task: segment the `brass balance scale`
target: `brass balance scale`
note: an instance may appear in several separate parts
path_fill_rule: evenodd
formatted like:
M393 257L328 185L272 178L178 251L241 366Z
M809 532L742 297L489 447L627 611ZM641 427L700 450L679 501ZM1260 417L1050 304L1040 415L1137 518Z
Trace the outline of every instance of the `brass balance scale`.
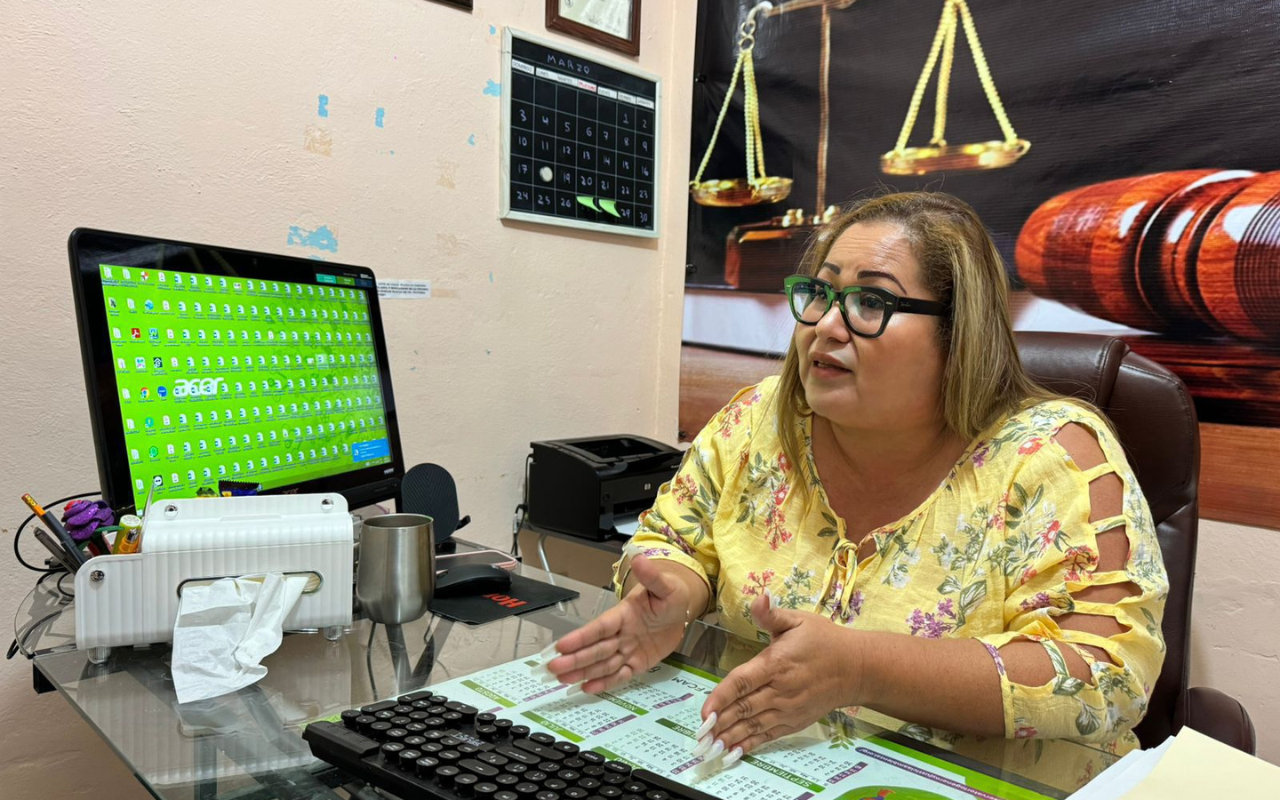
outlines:
M815 214L796 207L770 220L737 226L729 232L726 245L725 282L739 290L779 292L783 277L793 272L810 240L839 212L838 206L826 204L830 95L829 91L831 12L848 8L857 0L792 0L779 6L765 1L751 8L739 31L737 60L726 96L705 153L690 188L693 200L703 206L738 207L779 203L791 195L793 179L766 173L753 54L759 14L766 18L815 7L821 10L819 93L819 132L816 163L816 191ZM940 171L975 171L1010 166L1029 150L1030 142L1018 138L1000 101L966 0L945 0L941 19L894 149L881 156L881 171L893 175L922 175ZM950 146L945 139L947 108L957 31L963 27L986 97L1005 139ZM746 155L746 178L702 179L740 78L743 84ZM926 147L906 147L935 67L938 72L933 135Z

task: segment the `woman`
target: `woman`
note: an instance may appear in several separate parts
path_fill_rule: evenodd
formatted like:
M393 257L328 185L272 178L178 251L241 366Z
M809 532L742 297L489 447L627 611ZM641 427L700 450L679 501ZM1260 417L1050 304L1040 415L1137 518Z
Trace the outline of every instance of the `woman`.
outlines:
M1163 657L1160 623L1168 582L1147 506L1114 433L1093 408L1045 392L1024 373L1014 345L1002 259L971 207L943 193L906 193L866 199L836 219L808 256L806 273L786 281L797 326L780 375L739 393L699 434L676 476L661 492L615 570L621 604L558 642L548 668L559 680L598 693L643 672L677 647L688 620L714 608L727 627L770 644L732 672L707 699L695 754L732 763L765 742L806 727L835 707L853 707L955 734L1076 739L1123 752L1138 746L1131 729L1142 718Z

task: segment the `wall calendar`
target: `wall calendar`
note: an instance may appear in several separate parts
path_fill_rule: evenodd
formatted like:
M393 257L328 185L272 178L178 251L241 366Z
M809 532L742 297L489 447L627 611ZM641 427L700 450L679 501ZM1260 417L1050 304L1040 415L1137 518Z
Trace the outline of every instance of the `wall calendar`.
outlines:
M503 49L501 209L499 217L644 237L658 237L658 134L660 122L660 79L629 67L606 63L560 45L507 28Z

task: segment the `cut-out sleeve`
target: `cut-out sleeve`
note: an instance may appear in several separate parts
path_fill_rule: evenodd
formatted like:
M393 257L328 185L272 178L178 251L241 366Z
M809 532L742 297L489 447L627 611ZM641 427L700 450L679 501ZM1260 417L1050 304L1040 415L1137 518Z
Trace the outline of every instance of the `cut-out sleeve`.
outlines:
M731 475L738 470L748 451L756 406L762 402L760 387L749 387L739 392L728 405L715 415L693 441L673 479L660 487L653 507L639 516L639 528L624 547L622 558L614 565L613 582L615 591L621 595L632 557L642 554L649 558L673 561L689 568L702 578L714 599L720 568L713 528L723 489Z
M1073 421L1091 430L1106 460L1090 469L1080 469L1063 446L1052 437L1034 436L1022 442L1018 452L1026 455L1014 470L1004 503L1006 540L993 554L989 565L1005 579L1004 632L979 637L994 659L1000 677L1007 737L1048 737L1105 743L1129 736L1146 712L1148 700L1163 661L1165 646L1160 626L1169 584L1149 510L1121 447L1103 423L1092 415L1082 412ZM1014 641L1037 641L1047 653L1056 675L1045 685L1025 686L1007 675L998 649ZM1113 471L1123 484L1121 514L1092 519L1089 484ZM1123 530L1129 550L1120 569L1100 570L1098 535ZM1106 616L1117 623L1121 631L1109 637L1059 626L1057 619L1069 613ZM1089 587L1125 584L1129 594L1114 602L1092 602L1075 596ZM1071 647L1090 668L1087 682L1071 675L1063 649ZM1104 650L1111 662L1099 660L1084 645Z

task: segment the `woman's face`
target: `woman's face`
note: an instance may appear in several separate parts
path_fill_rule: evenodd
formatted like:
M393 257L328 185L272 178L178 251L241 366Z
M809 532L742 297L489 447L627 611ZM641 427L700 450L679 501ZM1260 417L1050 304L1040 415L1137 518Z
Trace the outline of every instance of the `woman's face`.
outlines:
M858 429L898 430L932 424L940 418L940 400L945 358L938 336L939 317L894 312L879 338L856 337L847 326L835 302L816 325L797 324L794 336L799 359L800 376L808 404L814 412L840 427ZM849 226L834 243L817 277L840 289L853 285L881 287L900 297L938 300L924 285L920 266L901 227L893 222L864 222Z

